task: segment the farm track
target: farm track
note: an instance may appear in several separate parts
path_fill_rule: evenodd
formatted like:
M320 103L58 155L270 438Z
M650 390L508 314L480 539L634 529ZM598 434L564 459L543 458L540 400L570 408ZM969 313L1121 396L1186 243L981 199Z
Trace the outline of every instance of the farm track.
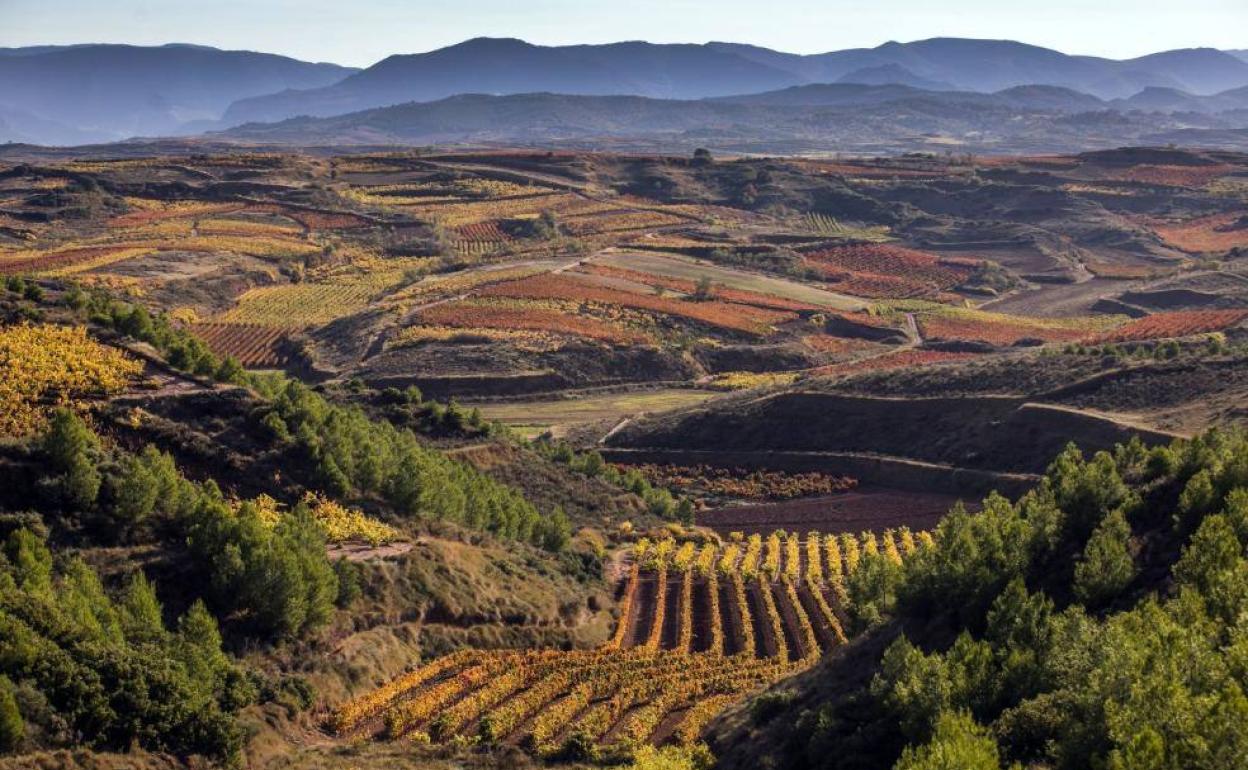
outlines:
M691 616L692 624L692 638L691 651L695 653L707 652L711 643L710 629L711 621L711 606L709 594L710 582L705 579L699 578L694 581L692 596Z
M680 634L681 602L681 581L677 579L673 580L669 579L666 594L662 599L665 603L664 624L660 639L660 648L666 650L675 650L679 648L678 642Z
M830 626L821 617L821 613L811 592L813 588L804 584L797 589L797 593L807 615L810 619L820 645L823 650L831 650L839 643Z
M771 592L776 606L779 611L786 647L792 659L796 660L801 659L814 651L806 649L805 642L801 634L797 614L789 599L788 594L780 583L771 582L767 587Z
M754 653L757 658L774 658L778 653L777 641L767 620L767 614L764 601L758 582L750 580L746 588L747 605L751 619L756 646Z
M721 615L721 620L724 630L724 647L723 654L728 657L743 653L743 637L741 631L743 624L742 617L732 588L728 581L722 581L719 586L719 603Z

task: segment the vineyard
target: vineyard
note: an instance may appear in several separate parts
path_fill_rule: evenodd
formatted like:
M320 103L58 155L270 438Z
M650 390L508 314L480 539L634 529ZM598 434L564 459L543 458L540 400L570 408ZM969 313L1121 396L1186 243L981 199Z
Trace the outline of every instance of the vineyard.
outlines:
M581 198L568 193L547 192L542 194L487 200L454 200L425 204L402 206L401 208L426 221L434 222L450 229L481 222L503 219L518 219L535 218L544 211L558 210L562 207L576 204Z
M575 236L583 236L616 233L626 233L680 225L686 221L682 218L656 211L642 210L643 211L617 210L616 211L596 212L574 215L565 219L565 226L569 233Z
M647 335L570 311L566 312L545 308L470 299L433 306L420 311L418 318L424 324L459 328L468 331L479 329L503 331L536 331L591 339L611 344L645 344L648 340Z
M654 288L660 288L691 295L697 291L697 281L661 275L600 264L593 264L577 268L582 273L623 279ZM798 312L815 312L825 309L820 306L783 297L740 289L714 285L712 281L711 294L717 300L775 310Z
M694 743L707 723L723 708L770 683L813 664L823 654L845 642L846 581L866 558L884 558L899 564L918 549L932 547L930 535L902 528L877 535L756 534L723 544L641 539L635 546L620 597L620 620L613 638L595 650L461 651L438 658L338 708L329 721L334 733L345 738L371 737L427 743L515 745L547 758L620 760L643 745Z
M278 367L286 364L287 356L281 348L289 330L281 327L252 324L210 323L191 324L190 330L204 341L217 356L232 356L242 365L248 367Z
M1091 338L1091 343L1111 343L1181 337L1221 331L1241 323L1248 318L1248 310L1208 310L1204 311L1178 311L1158 313L1131 321L1106 334Z
M400 537L399 533L392 527L366 515L357 509L349 508L324 496L307 492L301 502L323 533L328 543L360 542L375 546L393 542ZM269 528L275 528L288 512L287 508L272 497L263 494L249 502L254 505L261 521ZM241 505L241 501L233 501L233 506L236 510Z
M952 288L970 277L977 265L973 261L943 258L911 249L878 243L874 244L854 244L814 250L803 254L803 261L834 285L836 289L857 296L886 299L902 299L932 296Z
M1169 244L1190 253L1220 252L1239 247L1248 247L1248 215L1242 210L1238 212L1219 214L1178 222L1153 223L1152 229L1165 241Z
M799 372L762 372L735 371L716 374L704 382L705 387L715 390L728 391L780 386L792 384L799 377Z
M874 242L883 242L891 239L888 228L883 226L871 227L856 227L848 226L829 216L817 213L809 213L804 215L803 222L811 231L824 236L841 239Z
M0 436L25 436L40 430L50 405L73 406L78 399L104 396L118 391L142 371L142 365L116 349L99 344L88 336L85 327L71 327L22 324L0 328Z
M89 246L45 252L23 252L11 253L0 256L0 275L39 274L66 275L132 258L150 252L152 248L125 244L107 246Z
M1237 169L1229 164L1187 165L1142 164L1111 170L1100 175L1101 179L1117 181L1135 182L1154 185L1197 188L1206 186L1223 176L1233 173Z
M797 314L734 304L717 300L693 301L641 294L607 287L563 275L542 275L488 287L481 292L483 296L582 301L655 312L665 315L683 318L717 328L753 336L766 336L771 333L774 325L794 320Z
M922 366L971 360L981 354L954 351L906 349L858 360L816 368L808 372L809 375L823 377L844 376L866 372Z
M1045 342L1065 342L1083 339L1091 333L1113 328L1125 319L1118 316L1079 317L1069 318L1034 318L943 306L939 306L915 314L921 335L926 339L973 341L1002 346L1014 345L1022 341Z
M352 282L303 283L251 288L239 297L236 306L220 316L217 320L224 323L257 325L290 329L327 323L365 308L377 293L377 287L369 281Z
M499 227L499 223L494 221L488 221L462 225L455 229L454 248L459 253L469 255L483 255L500 248L505 244L513 240L511 236Z

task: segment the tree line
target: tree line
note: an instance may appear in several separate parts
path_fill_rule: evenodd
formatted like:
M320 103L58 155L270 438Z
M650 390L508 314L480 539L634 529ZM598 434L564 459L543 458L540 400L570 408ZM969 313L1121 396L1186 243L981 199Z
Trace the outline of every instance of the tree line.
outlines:
M1248 764L1248 481L1248 439L1242 433L1213 431L1195 439L1149 449L1136 440L1088 458L1072 445L1054 460L1038 487L1014 502L993 494L975 514L957 506L934 530L935 548L920 550L902 565L867 554L849 582L853 623L869 636L897 637L885 650L870 684L796 715L788 749L792 760L823 768L894 766L898 770L1040 766L1058 769L1157 770L1242 767Z

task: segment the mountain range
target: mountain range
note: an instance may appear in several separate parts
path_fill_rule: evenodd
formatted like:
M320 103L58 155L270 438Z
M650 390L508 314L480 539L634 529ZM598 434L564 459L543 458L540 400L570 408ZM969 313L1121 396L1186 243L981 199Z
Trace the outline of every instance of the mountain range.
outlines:
M629 42L605 45L539 46L513 39L479 38L428 53L392 56L331 86L239 99L224 115L227 123L279 120L299 115L321 117L412 101L431 101L463 93L505 94L543 92L583 95L629 95L671 99L688 99L750 93L813 83L854 82L870 84L899 83L918 87L991 92L1022 85L1055 85L1105 98L1126 98L1148 87L1170 88L1202 96L1248 85L1248 61L1214 49L1175 50L1123 61L1066 54L1017 42L940 38L904 44L892 42L870 49L854 49L814 55L796 55L741 44L669 45Z
M1240 89L1248 87L1248 52L1199 48L1168 51L1127 60L1073 55L1017 42L943 38L802 56L736 43L656 44L635 41L601 45L540 46L514 39L478 38L434 51L390 56L364 70L303 62L282 56L178 44L156 47L88 45L0 49L0 140L69 144L115 140L126 137L195 134L257 123L277 123L273 131L249 126L230 135L291 135L294 125L322 136L352 122L381 120L380 108L397 110L384 116L387 137L441 136L462 140L482 134L538 136L543 129L555 136L669 131L672 125L646 123L647 116L666 115L684 130L697 130L696 120L714 113L720 121L744 119L737 129L748 132L766 118L738 118L762 107L788 106L793 120L808 120L814 108L881 112L880 105L922 105L914 124L894 129L928 133L943 130L932 110L971 110L957 119L972 133L974 121L1009 110L1066 114L1088 111L1186 113L1227 115L1157 128L1236 129L1248 125L1235 111L1245 109ZM485 126L489 114L541 102L550 103L555 112L515 126ZM601 115L597 105L637 106L638 115ZM317 129L307 120L283 123L293 118L332 119ZM402 128L392 123L400 113L416 123ZM374 130L361 124L347 133L370 136ZM589 98L632 97L632 101L593 101ZM532 95L515 101L490 101L516 95ZM580 117L569 113L573 106L590 111Z
M336 83L357 70L332 64L309 63L278 55L176 44L157 47L118 45L47 46L0 49L0 132L8 125L8 136L1 132L0 137L54 143L115 140L137 135L156 135L193 132L201 125L215 125L227 107L238 99L293 88L312 89Z
M852 152L887 154L916 151L996 153L1061 152L1170 141L1166 132L1181 131L1197 145L1207 136L1211 146L1245 148L1245 136L1234 131L1248 124L1248 87L1201 98L1159 88L1128 99L1110 101L1056 86L1020 86L989 94L965 91L929 91L901 85L818 84L747 95L691 100L676 100L631 96L596 96L546 93L501 95L462 94L431 102L415 102L320 118L305 116L269 123L247 123L215 136L250 143L311 145L560 144L578 147L685 152L698 145L724 151L774 154L820 152L830 148ZM1152 111L1151 101L1184 108L1184 112Z

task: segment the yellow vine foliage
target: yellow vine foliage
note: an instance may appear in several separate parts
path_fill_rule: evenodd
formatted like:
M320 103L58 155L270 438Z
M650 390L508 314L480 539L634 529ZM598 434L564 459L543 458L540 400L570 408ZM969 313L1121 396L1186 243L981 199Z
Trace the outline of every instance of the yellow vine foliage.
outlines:
M392 542L400 537L399 532L392 527L367 516L358 510L347 507L316 493L307 492L302 500L325 535L327 541L334 543L356 541L363 541L375 546ZM276 527L285 512L285 506L267 494L262 494L250 501L254 505L263 524L268 527ZM237 510L241 502L235 502L233 507Z
M22 324L0 328L0 435L26 436L36 432L43 426L49 406L74 406L77 399L94 396L104 396L121 390L129 380L142 371L142 364L116 349L102 345L89 337L84 327Z
M367 516L358 510L349 508L322 496L308 492L304 499L316 521L320 524L330 542L365 541L375 546L394 541L399 538L399 532L392 527Z

